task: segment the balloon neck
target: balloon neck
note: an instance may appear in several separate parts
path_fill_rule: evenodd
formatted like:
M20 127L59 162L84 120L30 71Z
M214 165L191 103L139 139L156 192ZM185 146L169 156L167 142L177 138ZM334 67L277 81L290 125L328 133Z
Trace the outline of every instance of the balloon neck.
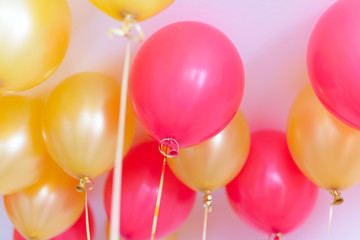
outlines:
M332 205L339 205L343 203L344 201L343 197L342 197L340 192L336 190L331 190L330 193L333 197Z
M94 186L94 183L92 179L87 177L81 177L79 183L75 188L76 188L76 191L81 193L85 191L86 190L92 190Z
M161 154L168 158L174 158L178 156L179 154L179 146L178 142L174 139L170 138L166 138L162 140L161 140L159 144L159 150Z
M282 240L282 234L281 233L277 233L275 234L276 233L271 233L269 236L269 240L277 240ZM272 239L273 235L274 235L274 238Z
M203 204L204 208L208 208L208 212L211 212L212 210L212 196L210 191L205 191L204 194L203 200Z

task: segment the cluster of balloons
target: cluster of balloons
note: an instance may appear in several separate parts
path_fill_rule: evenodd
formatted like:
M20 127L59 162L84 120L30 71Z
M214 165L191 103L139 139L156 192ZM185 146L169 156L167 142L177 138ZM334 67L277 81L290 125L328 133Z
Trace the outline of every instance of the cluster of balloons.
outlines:
M162 156L158 150L158 143L165 139L173 139L181 148L179 157L168 160L170 170L166 171L156 236L163 237L172 233L184 222L193 207L196 191L208 193L225 186L231 206L239 216L269 234L285 234L299 226L311 213L317 197L317 187L335 191L347 189L360 181L360 154L357 149L360 138L360 99L359 95L360 33L360 3L356 0L342 0L337 2L323 15L313 31L308 48L308 66L311 83L315 94L309 85L297 97L290 110L286 134L278 131L266 130L250 134L247 122L239 108L244 88L244 68L236 46L222 32L207 24L190 21L171 24L154 33L143 45L137 54L130 72L129 99L126 115L125 150L122 185L121 218L120 235L127 239L142 240L150 237L161 172ZM36 99L12 95L0 97L0 194L4 194L4 201L7 213L17 230L13 239L22 239L21 235L33 239L60 239L81 238L85 236L83 215L85 196L74 189L80 179L95 178L111 170L114 164L119 113L120 85L115 79L101 73L83 72L68 77L55 88L44 106ZM0 39L0 93L18 92L32 87L47 79L59 66L67 50L70 38L71 20L69 8L65 0L0 1L0 31L5 37ZM171 4L173 0L130 1L90 0L100 9L116 19L123 20L130 14L136 21L142 21L158 13ZM129 150L135 133L135 117L155 141L139 145ZM110 173L105 186L104 201L107 214L110 218L113 179Z

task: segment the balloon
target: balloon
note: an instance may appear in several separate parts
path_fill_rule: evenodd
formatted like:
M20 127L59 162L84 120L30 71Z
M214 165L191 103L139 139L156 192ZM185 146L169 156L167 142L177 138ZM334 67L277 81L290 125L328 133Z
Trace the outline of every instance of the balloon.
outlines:
M338 1L323 14L313 31L308 46L307 57L310 80L316 94L324 106L339 119L350 126L360 129L360 84L359 80L360 76L360 72L359 68L360 62L360 17L359 13L360 9L360 1L356 0L348 0L346 1Z
M29 89L41 83L54 73L61 63L69 46L71 31L71 15L69 7L66 0L2 0L0 3L0 30L1 34L0 43L0 92L7 93Z
M116 19L123 21L127 14L131 14L136 21L142 21L147 19L161 12L171 4L175 1L173 0L133 0L129 1L119 0L90 0L95 6L110 16Z
M239 217L245 220L259 229L268 233L279 233L284 234L293 230L305 221L312 211L315 205L318 193L318 188L303 175L296 166L289 152L286 142L286 138L284 133L272 130L264 130L251 134L251 144L249 156L243 169L240 173L231 183L226 186L227 195L232 207Z
M47 151L41 133L41 114L42 106L41 101L21 96L5 96L0 98L0 107L1 111L0 118L0 194L9 194L23 189L35 183L39 180L43 170L44 160L46 159Z
M22 191L12 194L4 196L4 203L7 214L17 230L24 236L31 239L46 239L51 238L59 234L74 224L83 211L84 207L85 195L77 192L74 187L77 183L77 180L69 176L59 168L56 164L51 162L51 159L48 159L46 168L43 175L37 183L30 187Z
M288 119L287 134L287 139L290 151L296 163L302 172L313 182L320 187L329 190L344 190L359 182L360 178L360 154L359 150L360 144L360 132L344 124L331 115L320 103L309 85L298 95L291 108Z
M197 191L214 191L228 184L240 171L244 165L249 152L250 144L250 137L249 128L245 118L240 109L230 123L226 126L224 130L214 137L198 145L192 147L181 149L178 157L176 158L168 159L169 167L176 176L180 180L189 187Z
M86 233L86 220L85 211L84 211L76 223L67 230L61 234L53 238L50 239L53 240L80 240L84 239L85 240L87 236ZM89 219L90 233L92 239L94 235L94 222L91 209L90 210L90 206L88 209ZM13 240L26 240L19 232L14 229Z
M172 234L164 238L161 239L163 240L177 240L178 238L178 233L177 231ZM110 225L108 221L106 223L106 234L107 238L106 239L110 240ZM120 238L118 239L122 240L124 239Z
M129 94L135 114L140 123L151 136L159 141L169 137L175 139L181 147L194 145L215 135L223 129L232 119L239 107L242 97L244 85L244 71L240 56L232 42L221 32L213 27L203 23L187 21L168 25L151 36L143 45L136 56L130 73Z
M103 74L92 72L85 72L73 75L66 79L56 87L50 96L44 110L43 125L43 131L48 150L56 162L69 174L76 178L80 178L85 177L94 178L104 173L112 168L114 163L117 136L120 95L120 86L115 80ZM129 103L127 107L125 138L125 153L129 149L135 130L135 118Z
M137 240L150 239L153 219L159 186L163 157L157 148L158 144L154 142L146 142L131 149L124 159L123 166L121 201L121 226L120 231L122 237L128 240ZM166 165L163 189L156 231L156 238L164 237L175 231L184 222L191 211L195 200L196 193L187 187L176 178ZM108 177L105 185L104 200L106 212L109 218L111 210L112 186L113 174L111 173Z

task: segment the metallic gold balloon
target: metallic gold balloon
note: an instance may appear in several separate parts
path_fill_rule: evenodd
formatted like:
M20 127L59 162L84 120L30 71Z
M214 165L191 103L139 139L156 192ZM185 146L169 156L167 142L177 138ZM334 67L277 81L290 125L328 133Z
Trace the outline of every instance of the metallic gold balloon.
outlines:
M68 48L71 32L71 16L69 7L66 0L1 0L0 5L0 92L6 93L25 90L35 86L47 79L60 65Z
M307 86L298 96L294 102L289 113L287 129L287 139L290 151L296 163L302 172L313 182L320 187L329 190L342 190L350 187L360 181L360 131L351 128L338 120L334 117L324 108L316 97L311 87Z
M155 15L159 13L169 6L175 0L90 0L94 5L107 14L112 17L119 20L123 21L127 14L131 14L136 21L142 21Z
M45 106L43 117L43 132L49 152L56 162L69 174L76 178L80 178L85 177L94 178L104 173L112 168L114 164L117 135L120 98L120 85L115 79L103 74L92 72L85 72L70 76L57 86L51 94ZM125 141L124 154L129 149L135 130L135 118L129 102L128 102L125 129Z
M189 187L197 191L214 191L224 186L232 180L240 171L245 163L249 152L250 144L250 134L247 122L240 109L230 123L226 126L224 130L214 137L204 142L192 147L181 149L178 157L172 159L168 159L169 166L175 175L185 184Z
M40 179L43 169L44 159L46 158L47 152L41 133L41 114L42 106L41 101L21 96L5 96L0 98L0 186L0 194L9 194L20 190L33 184Z
M74 224L82 213L84 208L85 198L85 194L76 192L75 187L77 180L71 177L61 170L49 157L44 174L36 184L22 191L9 195L4 195L4 202L7 214L17 230L24 236L32 240L48 239L59 234Z

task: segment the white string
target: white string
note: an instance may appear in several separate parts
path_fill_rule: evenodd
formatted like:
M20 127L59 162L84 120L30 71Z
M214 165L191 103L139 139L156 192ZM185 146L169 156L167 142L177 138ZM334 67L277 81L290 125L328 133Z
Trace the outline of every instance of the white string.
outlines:
M204 217L203 232L203 235L202 240L206 240L207 223L207 219L209 211L209 206L205 204L204 206L205 210Z
M331 202L329 214L328 229L328 240L330 240L330 234L331 226L333 211L333 205Z
M122 160L124 149L124 141L125 123L126 107L128 83L129 70L130 58L130 40L131 39L127 38L124 63L123 69L122 82L121 94L120 107L120 112L118 130L118 134L116 152L113 180L111 211L110 240L119 240L120 219L121 197L122 168Z

